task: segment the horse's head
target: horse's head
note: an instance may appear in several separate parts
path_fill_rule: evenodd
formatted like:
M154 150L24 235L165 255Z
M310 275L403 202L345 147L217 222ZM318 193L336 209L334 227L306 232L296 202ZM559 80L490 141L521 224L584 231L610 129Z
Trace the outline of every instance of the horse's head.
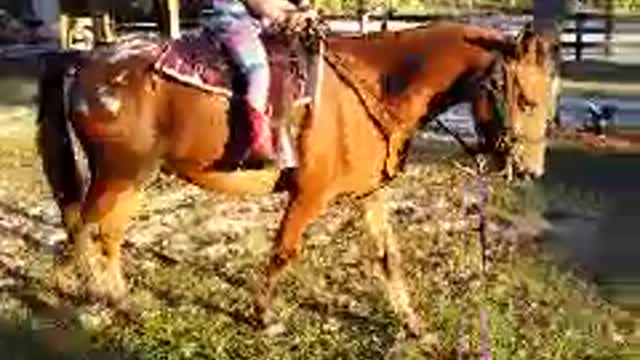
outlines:
M546 149L546 125L553 113L552 88L555 71L555 43L552 38L545 34L536 33L528 24L514 39L507 41L507 45L502 51L502 56L497 58L490 71L485 91L490 95L490 101L493 105L493 120L478 122L478 131L483 141L483 150L492 154L499 168L506 170L510 174L523 178L540 177L544 172L544 161Z

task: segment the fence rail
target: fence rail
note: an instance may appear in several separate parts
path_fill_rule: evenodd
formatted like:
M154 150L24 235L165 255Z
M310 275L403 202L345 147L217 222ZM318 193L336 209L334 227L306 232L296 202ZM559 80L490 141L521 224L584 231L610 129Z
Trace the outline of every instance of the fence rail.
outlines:
M607 57L615 53L640 53L640 15L612 16L601 13L576 13L566 17L562 27L561 42L564 54L578 61L582 60L585 55L596 53ZM365 31L390 30L441 20L471 20L495 26L514 33L527 21L531 20L532 16L530 12L520 11L503 14L492 12L469 12L461 14L443 14L431 15L398 13L394 11L372 11L361 15L347 14L325 14L325 18L331 22L333 30L343 33L356 33ZM135 28L149 30L156 27L153 23L130 23L118 25L120 28L127 29ZM197 24L197 19L183 19L180 26L191 27Z
M561 43L564 50L570 50L575 60L580 61L587 50L600 49L605 56L610 56L615 50L622 51L636 50L640 52L640 15L615 16L599 13L576 13L566 17L562 27ZM497 15L493 13L469 13L462 15L434 15L400 14L392 12L365 14L360 17L352 15L327 15L326 18L334 22L359 22L360 26L356 31L390 29L397 28L399 23L410 24L426 23L441 20L457 20L466 18L481 19ZM531 12L519 12L514 14L502 15L501 21L505 17L509 17L509 25L501 24L495 24L513 31L532 18ZM354 32L353 28L343 32ZM379 24L374 27L370 24Z

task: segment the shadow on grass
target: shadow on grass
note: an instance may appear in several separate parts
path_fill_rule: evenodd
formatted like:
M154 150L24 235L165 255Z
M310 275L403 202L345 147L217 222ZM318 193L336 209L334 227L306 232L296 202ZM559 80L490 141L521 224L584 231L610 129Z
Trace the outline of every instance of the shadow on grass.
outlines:
M127 354L123 351L108 351L96 350L91 344L91 335L84 328L80 320L75 304L67 305L55 304L40 291L42 285L40 281L0 261L0 274L7 285L0 287L0 296L4 299L10 298L16 300L20 305L18 311L6 312L0 319L0 352L2 360L43 360L56 359L65 360L86 359L109 360L124 359L135 359L135 357Z
M36 57L16 60L0 60L0 105L10 106L23 105L33 105L37 99L37 84L39 72L38 61Z
M19 320L0 319L0 351L3 359L10 360L26 359L31 360L42 360L59 359L63 360L88 359L105 360L128 359L134 360L134 356L129 356L123 352L93 350L90 344L91 337L82 327L76 315L69 309L55 308L35 296L22 294L19 299L28 306L31 315Z
M88 359L97 360L133 360L137 358L125 352L112 350L106 351L94 349L91 345L91 335L84 330L77 317L71 309L54 308L35 298L30 299L30 307L40 306L37 313L19 320L0 319L0 352L3 360L51 360L55 359L64 360Z
M580 188L587 191L604 192L616 198L626 196L630 194L640 194L640 154L586 151L578 148L568 147L558 147L551 150L547 156L546 173L542 181L546 184L564 184ZM640 209L640 202L637 207Z
M542 185L553 206L547 208L546 216L556 227L565 230L547 233L543 235L553 247L559 247L567 256L570 261L576 264L600 286L606 286L632 282L636 286L640 286L640 269L637 265L637 260L640 256L640 244L637 240L637 229L640 222L640 154L601 152L586 151L581 149L561 147L552 149L548 155L547 171L542 181ZM581 201L585 197L600 199L594 205L600 207L599 215L592 220L578 215L556 216L568 208L577 207L572 203ZM571 199L563 199L568 193L572 193ZM640 297L632 300L640 305Z
M640 64L623 64L601 60L585 60L581 61L570 61L564 62L561 66L562 78L579 82L584 81L615 83L640 83Z

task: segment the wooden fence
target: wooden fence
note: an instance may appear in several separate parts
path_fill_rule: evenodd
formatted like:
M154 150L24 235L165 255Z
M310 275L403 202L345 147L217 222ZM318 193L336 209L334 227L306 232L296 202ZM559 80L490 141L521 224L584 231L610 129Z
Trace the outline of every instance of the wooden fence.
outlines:
M583 12L567 16L563 24L561 37L563 49L571 53L576 61L582 60L585 52L595 50L601 52L603 56L608 57L614 54L615 50L638 52L640 61L640 15L612 16L600 13L589 13ZM394 29L400 25L426 23L439 20L459 20L463 18L487 18L496 14L484 13L479 13L460 15L426 15L398 14L389 11L382 13L365 13L358 17L351 15L327 15L326 17L332 21L337 22L346 21L359 22L358 31ZM527 11L516 14L507 14L514 16L509 21L513 30L518 28L533 17Z
M574 15L566 21L563 29L563 33L572 35L575 39L572 41L563 41L563 47L571 47L574 51L576 61L582 60L585 50L592 49L601 49L604 55L608 57L613 54L614 50L623 50L636 49L640 50L640 16L632 16L616 17L599 14L579 13ZM590 35L600 39L592 40L584 39Z
M561 37L563 52L575 60L580 61L587 54L597 53L601 56L609 57L617 52L637 52L640 59L640 15L632 16L611 16L602 13L584 12L570 15L564 21ZM508 14L484 13L478 12L450 15L430 15L400 14L393 11L375 11L358 15L350 14L339 15L331 14L324 16L334 24L350 24L342 29L337 25L338 31L345 32L357 32L383 30L387 29L391 30L412 25L447 19L451 20L472 19L489 19L493 17L499 17L497 25L512 31L517 31L524 23L532 18L531 12L512 12ZM190 17L181 17L181 26L190 27L196 25L197 19ZM129 29L139 27L130 23L118 25L123 28ZM151 23L147 23L140 27L149 30L157 27Z

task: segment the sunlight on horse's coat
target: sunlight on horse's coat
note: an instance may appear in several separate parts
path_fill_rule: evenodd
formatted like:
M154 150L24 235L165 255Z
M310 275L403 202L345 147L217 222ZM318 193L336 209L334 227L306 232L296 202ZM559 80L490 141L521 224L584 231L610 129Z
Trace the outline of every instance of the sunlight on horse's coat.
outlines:
M126 85L128 81L129 71L130 70L125 69L121 71L115 76L115 77L111 79L110 83L116 85Z
M103 106L106 110L110 112L113 116L117 116L120 110L122 105L122 101L118 96L115 90L112 86L108 85L101 85L97 87L96 92L97 99Z

